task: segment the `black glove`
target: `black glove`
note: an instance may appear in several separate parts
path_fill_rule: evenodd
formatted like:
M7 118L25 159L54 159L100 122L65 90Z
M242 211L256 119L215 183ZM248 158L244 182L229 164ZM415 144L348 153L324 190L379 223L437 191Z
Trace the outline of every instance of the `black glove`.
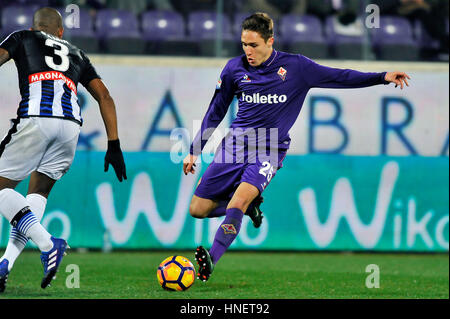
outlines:
M118 139L116 140L108 141L108 148L105 157L104 167L104 171L107 172L110 164L112 165L115 171L116 175L120 182L122 182L122 178L127 179L126 172L126 168L122 152L120 148L120 143Z

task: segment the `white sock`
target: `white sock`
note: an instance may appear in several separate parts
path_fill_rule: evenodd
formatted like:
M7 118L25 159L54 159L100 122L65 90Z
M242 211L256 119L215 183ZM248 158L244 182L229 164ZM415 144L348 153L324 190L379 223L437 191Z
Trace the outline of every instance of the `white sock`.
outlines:
M11 230L10 237L5 251L3 255L0 260L7 259L9 263L8 266L8 271L12 271L11 270L16 260L19 256L25 247L27 243L28 239L25 235L21 233L14 227ZM31 210L34 214L39 222L41 220L43 215L46 207L47 199L39 194L29 194L26 198Z
M51 236L39 222L35 215L30 211L19 220L15 226L19 232L32 239L42 252L50 250L53 246L51 239ZM29 207L27 200L19 193L11 189L4 189L0 191L0 213L11 222L18 213L25 212Z
M41 224L39 223L33 214L32 217L27 221L32 225L25 229L24 231L23 228L17 228L20 232L27 234L25 235L33 240L33 241L39 248L43 252L47 252L53 248L53 243L51 240L51 236ZM35 219L33 222L33 218Z
M41 221L46 208L47 200L48 199L43 196L38 194L28 194L26 198L26 199L29 204L31 209L38 220Z

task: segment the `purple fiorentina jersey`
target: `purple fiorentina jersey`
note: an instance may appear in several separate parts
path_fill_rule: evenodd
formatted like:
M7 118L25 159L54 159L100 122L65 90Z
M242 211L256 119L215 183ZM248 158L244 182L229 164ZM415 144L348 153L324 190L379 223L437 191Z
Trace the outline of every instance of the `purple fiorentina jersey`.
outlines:
M332 68L320 65L305 56L273 50L271 56L263 63L257 67L250 66L244 54L229 61L222 72L213 97L202 123L201 129L195 138L190 149L190 153L196 155L200 154L209 137L225 116L234 96L238 97L238 111L236 119L231 124L232 131L241 131L250 128L254 130L265 129L271 131L275 128L278 135L276 143L279 150L288 150L290 142L289 131L299 114L309 89L316 87L321 88L359 88L388 83L385 79L385 73L364 73L353 70ZM224 139L222 145L233 143L228 134ZM266 139L273 133L269 133L262 138ZM236 143L236 135L240 133L235 133L234 143ZM236 152L236 144L233 151Z

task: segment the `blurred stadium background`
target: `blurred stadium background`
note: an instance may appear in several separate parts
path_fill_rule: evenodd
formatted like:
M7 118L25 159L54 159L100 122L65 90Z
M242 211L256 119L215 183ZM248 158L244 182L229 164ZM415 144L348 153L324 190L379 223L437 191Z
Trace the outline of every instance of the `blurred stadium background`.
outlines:
M0 35L4 37L14 30L29 27L33 11L40 6L51 6L59 9L65 19L66 37L90 53L229 57L240 54L240 26L243 18L258 10L269 12L275 20L276 49L303 53L312 58L419 61L448 60L448 0L411 1L389 0L322 0L318 1L298 0L283 0L279 1L263 0L135 0L131 1L117 0L2 0L0 4L1 16ZM380 28L367 29L364 24L371 9L370 5L377 5L381 13ZM71 9L65 10L69 4L78 5L80 17L75 26Z
M329 66L367 71L404 71L411 75L410 87L402 90L381 86L357 90L311 90L298 120L291 131L292 147L283 167L265 193L263 226L255 231L247 218L232 249L247 251L340 251L449 254L449 133L448 0L405 1L300 0L294 1L184 0L72 0L0 0L0 40L13 31L31 27L33 10L42 6L57 7L65 20L65 38L86 51L110 90L117 107L120 136L128 171L128 182L119 184L111 171L106 174L102 170L106 138L97 105L84 88L79 87L79 97L84 119L77 155L70 171L55 187L42 222L55 235L65 237L73 248L104 250L190 250L200 244L210 246L221 219L194 220L188 213L189 202L199 177L206 168L217 141L209 143L196 176L183 176L181 162L207 108L221 70L229 58L241 54L240 25L244 17L255 11L267 11L275 20L275 49L305 55ZM14 117L20 99L14 63L6 63L0 71L0 132L7 132L10 118ZM219 129L222 133L236 115L237 103L235 99ZM0 247L6 247L10 225L0 219ZM374 3L380 10L379 22L373 7ZM26 185L19 185L19 190L26 193ZM448 272L448 259L443 269ZM448 273L446 283L448 299Z

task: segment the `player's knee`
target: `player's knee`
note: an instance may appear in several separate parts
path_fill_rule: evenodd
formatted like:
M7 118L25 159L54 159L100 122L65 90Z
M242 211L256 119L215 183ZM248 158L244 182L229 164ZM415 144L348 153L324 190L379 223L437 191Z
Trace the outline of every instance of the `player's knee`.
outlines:
M207 213L204 208L203 210L201 206L196 203L191 203L189 209L190 215L195 218L205 218L207 215Z
M7 179L0 176L0 190L7 189L15 189L19 182Z

